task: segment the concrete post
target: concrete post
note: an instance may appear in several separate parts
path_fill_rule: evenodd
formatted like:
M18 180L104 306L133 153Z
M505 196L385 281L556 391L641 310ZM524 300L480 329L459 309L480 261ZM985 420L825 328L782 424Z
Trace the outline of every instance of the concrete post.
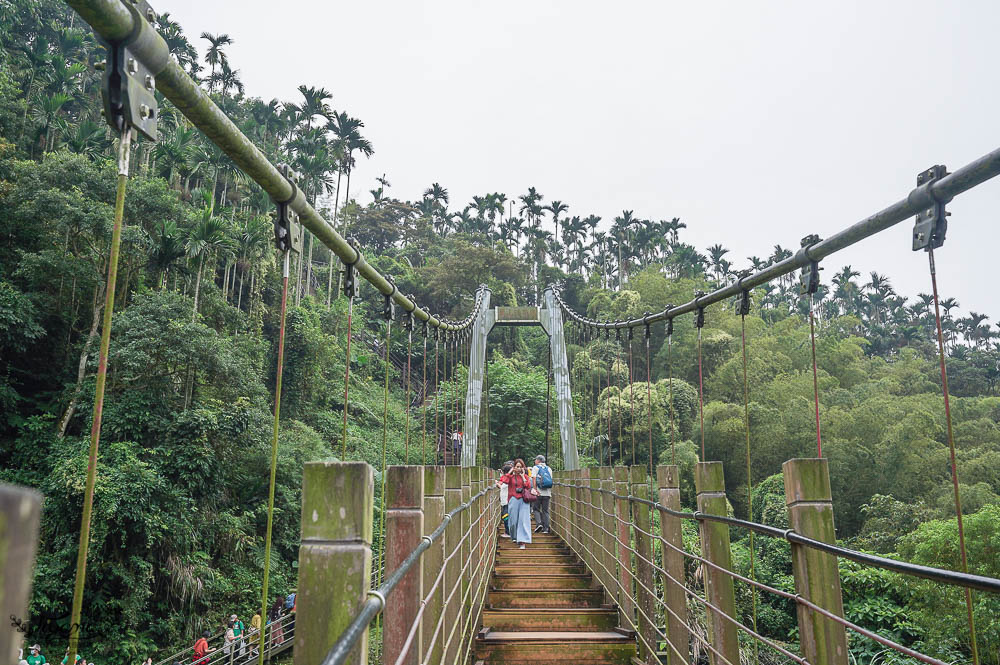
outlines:
M790 526L797 534L832 544L836 542L830 480L827 459L791 459L783 464L786 502ZM804 598L840 617L844 616L837 556L793 543L791 547L793 570L796 591ZM846 665L848 659L846 627L803 606L798 604L797 610L802 656L814 665Z
M374 491L374 469L364 462L313 462L304 465L302 492L301 532L296 627L294 638L294 665L312 665L322 661L336 640L355 617L366 599L371 583ZM366 665L368 658L368 635L366 630L348 663Z
M680 585L668 578L663 580L664 600L670 611L666 613L667 638L672 648L668 646L669 665L687 665L690 661L689 656L690 652L689 635L687 627L687 611L686 594L682 585L685 581L684 556L679 550L683 550L682 522L680 518L661 512L662 557L664 570ZM659 503L665 507L680 512L679 467L672 465L657 466L657 476L659 492ZM678 657L678 652L685 657Z
M441 524L445 511L445 466L424 466L424 524L423 535L428 535ZM422 620L421 662L431 662L436 663L441 661L443 638L439 636L432 649L427 648L433 632L443 612L444 578L434 593L429 596ZM431 544L423 556L423 586L425 593L429 593L444 563L445 551L445 537Z
M424 472L422 466L391 466L387 469L386 486L386 576L390 576L420 543L424 532L423 504L424 500ZM384 611L384 627L383 646L385 662L395 663L401 653L411 627L417 616L423 596L423 558L401 579ZM402 663L413 665L419 662L421 635L420 628Z
M28 624L27 609L37 547L42 499L41 494L29 489L0 483L0 620L0 656L10 663L17 662L18 651L25 636L18 628L25 630Z
M621 626L629 629L637 625L635 621L635 609L633 592L631 543L630 512L628 498L616 498L615 503L615 532L617 536L618 545L617 549L618 577L617 586L619 586L618 602L622 618ZM621 497L628 497L629 468L624 466L613 467L615 494Z
M614 491L613 468L609 466L601 466L600 471L602 489L606 491L601 494L602 510L604 547L602 551L606 570L604 583L607 604L613 605L617 603L617 534L615 518L615 502L610 493Z
M653 575L653 556L652 535L652 523L650 507L639 503L633 503L632 510L635 526L635 548L637 552L635 567L637 577L636 594L638 606L641 610L638 614L638 624L640 632L644 639L638 641L640 658L650 665L658 664L657 653L651 652L648 645L657 646L659 639L652 619L657 615L654 600L655 585ZM650 500L649 481L646 467L642 465L631 466L631 493L635 498Z
M458 551L445 566L442 592L445 599L444 613L445 619L437 641L446 642L449 635L461 618L461 571L462 527L460 518L454 518L445 529L445 558L457 549ZM462 475L460 466L445 466L445 514L459 507L462 502ZM445 653L444 663L457 663L459 640L456 634L451 640ZM458 589L452 592L457 583ZM451 595L451 601L446 600Z
M723 467L722 462L701 462L696 465L695 478L698 510L703 513L726 516L727 512ZM701 521L699 530L703 557L725 570L732 570L729 526L721 523ZM739 662L738 634L735 624L727 620L714 610L707 609L710 638L714 647L731 663ZM735 601L733 579L729 575L705 566L706 599L729 617L735 617ZM713 653L710 660L716 665L722 665L721 660Z
M589 468L590 480L590 494L589 509L592 522L590 529L592 547L591 558L592 565L591 569L595 580L603 581L603 571L601 566L604 565L603 547L604 543L603 532L603 516L601 512L601 494L599 490L601 485L600 468Z

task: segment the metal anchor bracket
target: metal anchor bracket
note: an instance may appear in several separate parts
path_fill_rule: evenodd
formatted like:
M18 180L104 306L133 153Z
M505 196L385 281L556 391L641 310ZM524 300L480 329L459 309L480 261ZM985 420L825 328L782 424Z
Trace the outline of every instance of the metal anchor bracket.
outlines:
M925 188L933 201L931 206L917 213L913 230L912 245L912 250L917 251L921 249L929 251L942 246L945 239L947 228L947 218L951 214L945 210L946 202L934 196L931 184L949 174L945 165L936 165L917 175L917 188Z
M145 0L134 0L122 4L133 16L134 30L124 39L115 43L100 39L108 53L101 85L104 116L111 127L119 133L130 127L135 129L150 141L156 141L158 137L157 124L159 113L158 103L155 96L155 76L152 70L131 51L130 45L143 38L144 30L151 30L149 23L156 21L156 14Z

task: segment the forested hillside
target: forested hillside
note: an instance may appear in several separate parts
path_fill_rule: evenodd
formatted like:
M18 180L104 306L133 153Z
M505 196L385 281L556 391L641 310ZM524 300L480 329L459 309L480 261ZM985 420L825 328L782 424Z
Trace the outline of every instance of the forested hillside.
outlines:
M134 144L127 193L85 604L84 656L109 665L138 661L260 603L281 278L272 241L272 204L263 192L161 97L160 141ZM0 480L38 488L46 496L27 640L45 644L53 661L66 639L80 523L115 188L114 141L100 114L100 48L86 24L57 0L0 0ZM525 194L486 192L468 202L451 200L445 184L433 183L417 198L395 197L389 181L351 183L352 168L375 151L364 124L325 88L301 85L296 100L261 100L245 89L226 49L239 35L185 35L175 18L164 13L157 23L179 61L273 161L290 163L301 175L300 185L343 235L356 237L370 262L437 315L460 319L469 312L479 282L491 287L494 305L536 304L545 285L561 281L568 306L593 318L636 317L737 279L737 269L761 268L792 254L779 244L768 257L736 257L720 244L701 250L683 241L686 228L700 220L671 218L669 210L625 211L608 221L531 188ZM693 504L692 468L705 441L705 459L724 461L732 511L746 518L751 480L754 520L787 526L779 467L789 458L816 454L816 438L808 303L792 276L755 291L745 326L751 459L747 477L742 322L731 302L708 308L702 338L705 432L699 428L697 334L692 316L678 317L669 345L662 324L652 328L647 369L645 340L594 340L570 326L568 336L579 443L586 464L648 462L650 437L656 464L681 464L685 502ZM816 302L818 375L823 452L830 460L839 537L853 547L958 570L957 530L931 296L897 293L875 266L828 266ZM346 358L347 300L340 296L340 261L307 234L305 250L294 259L286 345L271 587L280 596L295 588L302 463L341 457L343 412L348 410L347 457L381 466L383 383L388 368L387 462L433 461L433 411L465 394L463 368L449 369L436 403L419 385L408 396L403 372L409 339L394 326L386 361L381 297L366 283L354 307L352 357ZM987 316L945 294L941 303L970 572L1000 577L1000 334ZM842 562L846 611L852 620L948 661L969 659L962 593ZM547 339L540 331L497 329L489 345L490 465L545 451ZM1000 598L974 596L982 662L997 664L1000 647ZM769 584L792 590L786 543L757 542L756 574ZM798 640L793 604L766 598L758 616L761 633L786 643ZM433 385L434 343L413 335L413 382ZM864 664L887 658L873 641L852 639L852 653ZM749 567L749 539L734 532L734 557L744 573ZM349 399L344 403L345 363L351 367ZM558 469L558 430L553 427L551 450ZM741 612L751 612L746 589L738 597Z

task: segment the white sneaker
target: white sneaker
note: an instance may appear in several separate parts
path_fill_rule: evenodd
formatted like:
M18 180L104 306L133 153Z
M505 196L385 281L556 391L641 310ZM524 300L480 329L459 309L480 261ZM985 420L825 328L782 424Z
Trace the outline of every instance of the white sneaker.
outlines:
M504 534L500 534L500 537L505 538L506 538L510 539L510 535L505 533Z
M520 550L522 550L526 549L525 545L523 544L522 543L519 547Z

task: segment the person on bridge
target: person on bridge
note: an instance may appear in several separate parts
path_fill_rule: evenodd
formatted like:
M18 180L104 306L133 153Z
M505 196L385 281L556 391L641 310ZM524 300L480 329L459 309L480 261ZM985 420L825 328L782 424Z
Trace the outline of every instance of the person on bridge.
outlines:
M535 465L531 470L531 474L538 497L533 507L537 524L534 531L546 534L550 533L550 503L552 492L552 479L551 468L546 465L546 459L544 455L537 455L535 459Z
M41 654L41 648L39 644L35 644L30 649L30 655L25 659L28 665L45 665L47 661L44 655Z
M199 665L208 661L208 654L209 654L215 651L217 649L208 647L208 639L211 635L210 631L205 630L200 638L196 642L193 649L193 654L192 663Z
M282 644L285 639L282 621L283 599L279 596L275 601L268 614L268 622L271 626L271 646L273 647Z
M509 497L508 506L509 523L512 541L520 545L519 549L525 549L526 544L531 543L530 510L528 502L524 501L526 493L534 491L531 478L528 474L524 461L518 457L514 463L511 473L506 474L497 482L507 484Z
M262 618L260 613L258 610L252 617L250 625L249 637L251 644L251 655L257 655L259 647L261 643L261 636Z
M501 508L501 516L504 526L504 532L500 537L510 538L508 506L509 498L509 486L505 483L498 482ZM501 477L510 473L513 467L513 461L506 461L501 470Z
M246 630L245 625L241 620L239 620L237 614L232 614L230 620L233 629L235 653L238 658L242 658L245 646L245 640L244 635Z

